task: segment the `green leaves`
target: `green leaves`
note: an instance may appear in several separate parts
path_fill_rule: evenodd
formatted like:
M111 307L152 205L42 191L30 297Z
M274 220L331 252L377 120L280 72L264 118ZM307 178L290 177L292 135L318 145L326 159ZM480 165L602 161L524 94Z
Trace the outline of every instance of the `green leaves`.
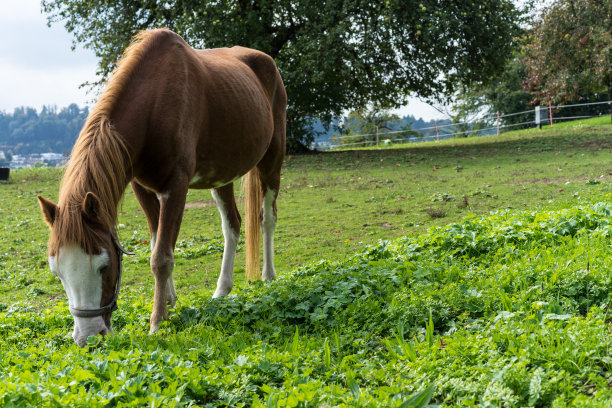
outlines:
M435 390L435 386L430 386L419 392L414 394L408 399L400 405L400 408L422 408L427 406L431 399L433 395Z
M578 400L591 407L607 407L611 394L608 374L612 369L608 340L612 335L608 311L612 282L610 275L610 203L603 202L555 211L521 212L504 211L370 246L344 260L318 262L279 276L275 282L238 288L230 297L211 300L209 292L185 291L178 307L156 335L147 335L150 301L138 291L126 291L120 308L114 316L115 333L102 341L99 336L87 339L92 351L77 348L70 337L71 317L63 304L41 311L13 304L0 311L0 405L69 406L75 405L194 406L302 407L307 406L423 407L445 404L451 406L563 406ZM183 249L198 245L186 240Z
M354 377L354 373L352 371L348 371L346 374L346 380L347 386L356 402L359 403L359 399L361 394L361 390Z

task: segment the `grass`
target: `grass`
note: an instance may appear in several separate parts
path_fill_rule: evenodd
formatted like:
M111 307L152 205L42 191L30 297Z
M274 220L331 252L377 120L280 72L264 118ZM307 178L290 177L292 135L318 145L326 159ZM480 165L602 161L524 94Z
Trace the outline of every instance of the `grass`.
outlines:
M115 335L92 353L76 348L69 335L72 322L61 285L48 271L45 251L47 235L35 198L38 193L55 200L61 172L51 168L14 171L11 183L0 185L2 217L0 251L0 405L93 406L139 405L200 406L424 406L429 402L444 406L605 406L612 395L609 314L611 248L610 205L612 170L612 127L596 119L547 129L508 133L498 137L456 140L400 148L287 157L283 174L276 242L278 281L270 285L246 285L242 269L237 267L235 295L216 301L210 301L220 264L222 239L219 216L208 192L190 191L177 251L175 277L180 303L158 336L146 335L154 282L148 266L149 242L145 219L131 192L126 192L119 218L121 241L137 255L125 258L125 284L114 319Z

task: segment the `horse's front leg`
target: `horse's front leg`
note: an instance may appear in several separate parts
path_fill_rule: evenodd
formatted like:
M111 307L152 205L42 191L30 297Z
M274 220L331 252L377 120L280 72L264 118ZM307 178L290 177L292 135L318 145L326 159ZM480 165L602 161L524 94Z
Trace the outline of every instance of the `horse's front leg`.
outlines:
M152 252L154 250L157 237L160 214L160 204L156 194L142 186L136 180L131 182L132 189L143 210L145 213L149 227L151 241L150 242ZM176 301L176 293L172 273L168 278L166 296L167 303L170 308L174 308Z
M155 284L154 303L150 321L150 332L156 332L162 320L167 319L167 301L172 299L167 299L168 292L174 292L174 288L168 287L171 278L174 266L174 249L180 228L184 210L187 190L187 183L177 182L172 188L165 192L156 194L160 205L159 223L150 261L152 271L155 278Z
M222 229L225 241L221 271L219 276L215 293L213 294L213 298L225 296L230 293L233 286L233 271L237 245L239 238L241 219L236 206L233 188L233 182L225 186L211 190L212 195L216 202L222 221Z

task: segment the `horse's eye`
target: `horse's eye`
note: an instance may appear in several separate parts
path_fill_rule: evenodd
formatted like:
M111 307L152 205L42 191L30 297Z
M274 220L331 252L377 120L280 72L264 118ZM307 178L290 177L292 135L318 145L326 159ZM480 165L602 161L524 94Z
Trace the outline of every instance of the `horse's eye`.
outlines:
M105 274L109 269L109 265L105 265L107 266L103 266L99 271L101 274Z

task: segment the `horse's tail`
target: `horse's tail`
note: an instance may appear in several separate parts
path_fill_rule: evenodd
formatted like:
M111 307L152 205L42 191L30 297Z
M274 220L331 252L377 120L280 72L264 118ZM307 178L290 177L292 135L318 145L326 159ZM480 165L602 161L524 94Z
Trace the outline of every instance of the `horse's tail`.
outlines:
M246 272L246 276L249 281L261 280L260 265L261 218L263 196L260 176L257 167L255 167L247 173L246 178L245 210L246 214L246 264L245 268Z

